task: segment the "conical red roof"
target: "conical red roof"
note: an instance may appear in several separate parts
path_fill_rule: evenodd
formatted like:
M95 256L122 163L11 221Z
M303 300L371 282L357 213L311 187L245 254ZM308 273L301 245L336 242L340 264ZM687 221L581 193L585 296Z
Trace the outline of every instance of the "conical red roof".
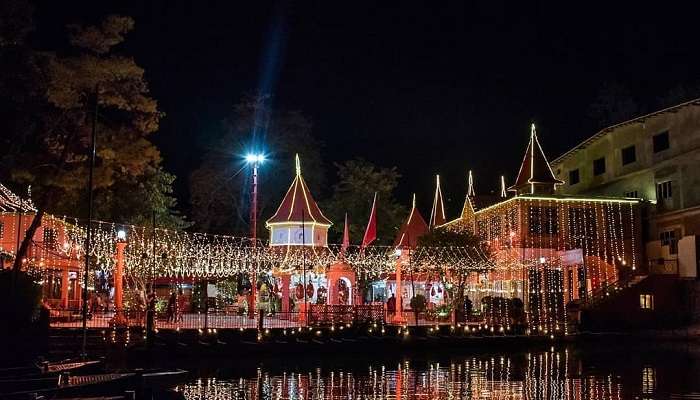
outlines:
M531 129L531 134L529 143L515 183L508 189L512 191L517 191L533 184L546 185L552 185L552 187L564 183L555 177L540 145L536 135L534 123Z
M440 178L438 174L436 177L436 188L435 192L433 205L430 217L430 229L441 225L446 222L444 207L443 198L440 185Z
M418 240L418 238L429 231L428 225L416 207L415 195L414 194L412 208L407 220L401 227L395 240L394 245L396 247L416 247Z
M273 216L267 220L267 224L284 223L288 222L299 223L314 223L331 226L332 222L324 216L312 196L310 191L301 174L299 158L297 154L296 159L296 175L291 185L277 210Z

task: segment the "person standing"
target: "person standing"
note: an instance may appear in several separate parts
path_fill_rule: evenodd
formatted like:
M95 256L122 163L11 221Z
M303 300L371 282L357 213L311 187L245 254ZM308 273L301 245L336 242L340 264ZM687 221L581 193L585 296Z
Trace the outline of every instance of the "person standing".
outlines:
M387 301L387 310L388 314L393 316L395 314L396 308L396 298L393 292L391 296Z
M147 347L151 347L153 342L155 331L155 316L156 296L155 291L152 287L147 297L146 320L146 330L147 338L146 343Z
M166 318L167 322L171 322L175 320L176 295L174 291L172 291L170 296L168 300L166 312Z
M183 294L181 289L178 293L177 301L176 318L176 322L182 322L183 320L183 315L185 311L186 305L186 298Z

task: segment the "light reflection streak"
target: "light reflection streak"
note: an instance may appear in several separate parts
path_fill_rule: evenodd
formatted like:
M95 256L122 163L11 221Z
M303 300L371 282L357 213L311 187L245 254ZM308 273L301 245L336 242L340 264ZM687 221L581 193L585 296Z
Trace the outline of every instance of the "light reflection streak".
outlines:
M580 376L580 365L565 351L548 351L518 356L500 356L485 358L470 358L463 361L446 364L432 363L417 368L405 361L392 366L370 365L368 369L351 370L347 369L324 370L320 368L304 373L292 372L272 373L258 369L254 377L230 380L214 379L201 379L176 388L188 400L220 400L237 399L298 400L383 399L391 400L412 399L428 400L443 399L480 399L525 400L536 399L607 400L627 398L618 377L611 374ZM650 369L646 369L643 377L647 394L655 388L655 373Z

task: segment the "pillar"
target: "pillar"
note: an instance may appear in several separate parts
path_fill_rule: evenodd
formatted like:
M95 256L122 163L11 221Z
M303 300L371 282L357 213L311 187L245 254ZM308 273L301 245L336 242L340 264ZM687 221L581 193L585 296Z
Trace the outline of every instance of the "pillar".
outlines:
M290 305L289 301L291 277L290 274L283 274L281 277L281 286L282 284L281 292L282 300L281 298L282 313L281 318L286 319L289 317Z
M255 314L257 305L256 303L257 291L257 273L254 271L251 275L251 290L248 297L248 317L252 319L255 318Z
M405 319L402 312L403 304L402 293L403 295L402 286L402 279L401 275L402 265L402 261L401 256L397 257L395 274L396 278L396 311L392 319L392 323L401 324L407 323Z
M327 304L331 305L335 305L339 304L339 298L338 294L339 294L338 288L339 280L335 275L335 274L327 274L328 294Z
M68 308L68 298L69 276L68 269L64 268L62 271L61 284L61 306L64 310Z
M123 310L123 280L124 258L124 251L127 243L124 241L118 241L116 246L117 250L115 267L113 275L114 283L114 304L115 314L113 320L113 325L125 325L126 322Z

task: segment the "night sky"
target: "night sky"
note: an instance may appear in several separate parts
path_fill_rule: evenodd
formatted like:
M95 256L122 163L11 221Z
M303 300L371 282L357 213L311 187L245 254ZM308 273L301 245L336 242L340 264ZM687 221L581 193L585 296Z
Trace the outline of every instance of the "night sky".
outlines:
M398 197L408 205L410 192L417 191L419 204L427 215L432 199L434 174L440 172L451 218L463 204L468 169L474 169L476 192L497 191L499 174L514 179L527 142L530 122L536 121L541 142L550 161L596 131L599 125L589 117L589 107L605 82L618 82L628 87L641 103L650 107L674 85L698 83L700 62L696 10L683 9L665 2L648 9L643 3L558 2L550 4L527 2L427 2L420 6L398 1L379 7L374 2L158 1L109 2L109 1L40 2L36 16L42 42L49 46L65 46L64 24L71 22L95 22L110 12L134 17L137 26L120 48L145 68L152 92L166 115L154 140L163 152L166 168L178 176L177 194L187 210L187 178L224 118L243 94L266 90L274 95L274 106L301 111L315 122L314 135L326 144L323 151L329 182L333 183L333 162L360 156L383 166L397 166L403 176ZM292 177L292 160L287 171Z

